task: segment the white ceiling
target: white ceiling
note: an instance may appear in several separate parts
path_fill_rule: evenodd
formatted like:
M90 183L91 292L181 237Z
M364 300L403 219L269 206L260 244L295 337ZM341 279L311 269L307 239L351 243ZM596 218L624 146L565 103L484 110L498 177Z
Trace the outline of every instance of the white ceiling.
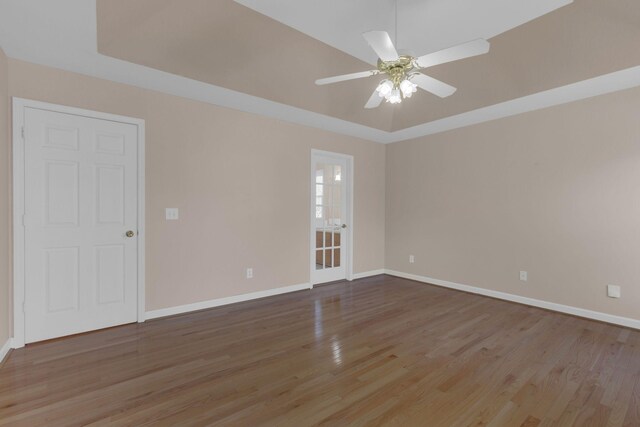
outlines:
M635 67L531 95L393 132L388 132L297 108L221 87L101 55L97 51L96 14L96 0L0 0L0 45L9 57L112 81L148 89L274 118L281 120L383 143L390 143L432 134L530 111L633 87L640 86L640 66ZM547 0L528 0L532 3L551 3ZM304 3L309 6L320 2L309 0ZM509 0L515 4L521 4L521 0ZM324 5L329 1L339 4L338 0L325 0ZM455 3L463 0L447 0Z
M396 48L418 56L478 38L488 39L568 4L574 0L397 0L397 19L398 23ZM386 30L395 42L395 0L331 0L315 1L287 0L234 0L237 2L366 62L376 64L377 58L362 37L361 33L372 30Z

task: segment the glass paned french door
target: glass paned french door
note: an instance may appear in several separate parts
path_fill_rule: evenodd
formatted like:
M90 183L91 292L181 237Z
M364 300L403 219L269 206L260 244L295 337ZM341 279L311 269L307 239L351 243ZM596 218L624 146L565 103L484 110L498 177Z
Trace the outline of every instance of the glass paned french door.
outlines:
M312 283L320 283L346 278L345 260L346 250L347 209L346 196L347 162L344 158L320 155L314 155L312 163L313 170L312 179L313 196L312 221L312 239L314 243L312 250Z

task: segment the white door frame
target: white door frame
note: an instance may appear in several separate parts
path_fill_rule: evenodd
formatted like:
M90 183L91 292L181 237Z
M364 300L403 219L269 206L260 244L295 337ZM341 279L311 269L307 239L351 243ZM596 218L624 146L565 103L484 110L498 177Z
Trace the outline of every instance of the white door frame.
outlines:
M346 187L347 215L348 226L345 235L347 242L347 249L345 259L345 265L346 279L349 281L353 280L353 229L354 223L353 219L354 175L354 160L353 156L344 154L313 149L311 149L310 164L309 186L310 190L309 203L310 208L309 213L310 242L309 253L310 282L312 289L315 284L313 281L313 272L316 266L315 253L316 234L315 223L315 172L313 166L315 156L331 157L346 160L347 167L345 173L348 183Z
M37 109L129 124L137 126L138 163L137 190L138 197L137 216L138 225L137 264L137 322L144 322L145 318L145 124L144 120L31 100L13 97L13 139L12 143L13 155L13 313L13 329L12 348L19 348L25 346L25 229L24 225L25 187L25 165L24 132L25 108Z

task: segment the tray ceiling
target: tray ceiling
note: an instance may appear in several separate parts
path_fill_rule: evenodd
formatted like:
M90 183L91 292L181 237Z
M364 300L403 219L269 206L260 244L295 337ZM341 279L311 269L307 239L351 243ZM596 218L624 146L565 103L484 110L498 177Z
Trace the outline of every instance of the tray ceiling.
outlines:
M430 68L426 73L459 88L453 96L443 100L423 91L399 105L384 104L374 110L365 110L363 106L380 80L374 77L319 87L313 83L317 78L370 69L375 59L359 33L368 29L387 29L393 35L393 2L388 0L329 1L271 0L137 0L98 0L98 50L102 54L306 110L388 132L397 131L627 68L640 64L640 29L630 18L639 14L640 2L633 0L577 0L563 7L569 0L433 0L429 1L399 0L398 13L400 47L411 47L415 54L423 54L478 37L490 38L492 46L489 54Z
M565 6L566 1L535 0L399 0L399 45L420 54L479 36L489 38L492 46L489 54L427 69L427 73L459 88L456 94L444 100L423 91L399 105L384 104L374 111L362 108L380 79L376 77L319 87L312 82L318 78L370 69L371 53L359 33L364 29L387 29L393 36L393 5L390 0L241 0L244 4L231 0L0 0L0 45L10 58L22 60L322 129L384 143L405 140L624 89L640 85L640 3L636 0L576 0Z
M478 38L489 39L570 3L572 0L357 0L346 1L340 0L306 1L294 0L234 0L239 3L368 63L375 65L378 59L361 37L361 33L372 30L385 30L390 34L397 48L419 56Z

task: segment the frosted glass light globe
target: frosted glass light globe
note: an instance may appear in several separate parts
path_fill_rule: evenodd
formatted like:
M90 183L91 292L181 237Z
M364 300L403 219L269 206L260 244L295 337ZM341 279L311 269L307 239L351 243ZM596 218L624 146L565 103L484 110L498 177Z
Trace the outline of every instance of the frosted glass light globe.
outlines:
M406 79L401 82L400 87L401 92L402 90L402 95L406 98L410 98L415 91L416 93L417 87L418 86L407 79Z
M401 96L400 91L399 89L393 89L387 98L387 101L392 104L397 104L401 102L402 100Z
M386 97L392 92L393 88L393 84L390 80L385 80L380 83L376 89L376 90L381 97Z

